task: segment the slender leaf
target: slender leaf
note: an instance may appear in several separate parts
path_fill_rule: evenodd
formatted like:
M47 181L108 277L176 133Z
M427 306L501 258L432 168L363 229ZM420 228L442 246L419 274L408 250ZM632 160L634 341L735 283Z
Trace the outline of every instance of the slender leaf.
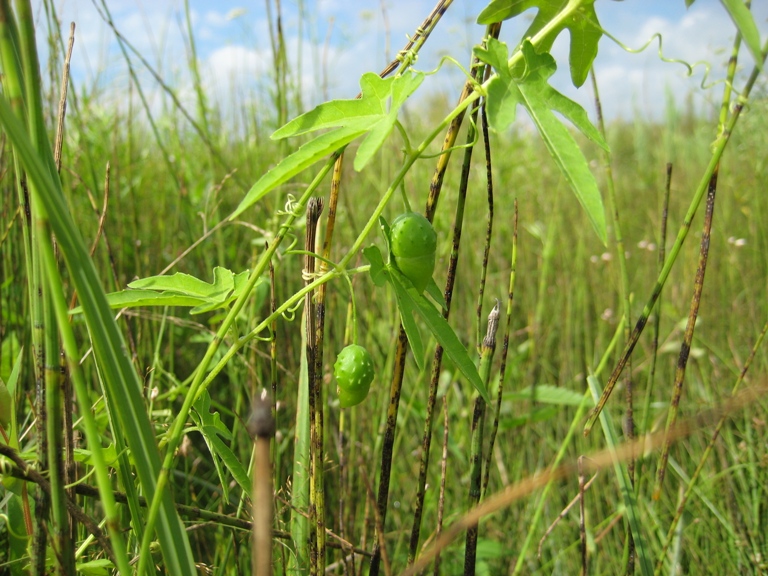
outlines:
M423 73L408 71L400 76L383 79L373 73L365 73L361 79L361 98L351 100L335 100L324 103L292 120L272 134L271 139L280 139L325 129L332 130L305 144L266 173L255 183L231 217L234 218L255 203L270 191L328 155L342 148L363 134L369 133L357 151L354 164L356 170L361 170L370 160L393 129L400 108L406 100L420 85L425 77Z
M222 267L215 267L214 272L214 283L208 283L187 274L179 273L169 276L154 276L132 282L128 285L128 289L106 295L109 306L114 309L150 306L171 306L192 307L191 314L198 314L227 307L238 298L247 285L249 274L248 270L235 274ZM268 289L267 281L260 278L254 292L258 306L262 303ZM72 315L82 313L82 306L71 310Z
M743 0L721 0L721 2L733 21L747 46L758 68L762 71L763 61L760 34L751 11L749 10Z
M245 494L250 495L251 485L247 472L240 461L235 455L230 448L222 439L232 441L232 433L221 420L219 412L211 412L211 398L205 390L194 404L194 411L189 413L197 426L197 430L202 434L212 456L220 479L225 500L228 500L228 491L229 479L225 477L220 467L219 460L223 463Z
M301 146L297 151L281 160L279 164L264 174L252 187L230 217L232 220L257 202L264 196L276 187L284 183L307 168L336 151L342 148L366 132L367 123L359 121L346 127L323 135Z
M401 309L401 318L407 313L417 312L453 363L474 387L486 402L490 404L490 397L473 361L471 360L466 348L462 345L455 333L446 320L428 300L414 288L401 272L393 267L389 267L389 278L398 298L398 304L405 305L405 310Z
M68 267L71 279L81 301L93 348L95 360L103 381L106 400L118 418L134 458L137 474L146 498L152 499L161 466L160 458L152 427L143 402L140 380L133 367L123 339L109 308L92 261L64 201L60 186L35 152L27 134L3 96L0 100L0 120L26 172L29 181L33 183L41 201L40 208L46 210L59 247ZM171 573L183 576L194 576L196 572L189 540L175 508L171 492L166 490L162 497L162 511L157 531L167 569Z

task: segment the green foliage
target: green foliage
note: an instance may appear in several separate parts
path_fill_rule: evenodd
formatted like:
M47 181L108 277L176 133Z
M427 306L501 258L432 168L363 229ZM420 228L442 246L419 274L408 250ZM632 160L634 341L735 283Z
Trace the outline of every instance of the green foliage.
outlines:
M200 396L194 405L194 410L189 414L196 425L194 429L202 434L210 452L219 477L220 484L226 501L229 499L229 479L225 472L224 467L236 481L244 494L251 495L251 485L247 471L237 456L225 441L232 442L233 434L221 420L219 412L211 412L211 398L206 390Z
M538 53L549 52L555 40L560 33L567 29L570 35L570 47L569 54L570 72L573 83L576 87L583 86L593 62L598 52L598 43L603 33L594 8L594 0L585 0L577 3L572 0L494 0L478 15L477 22L486 25L516 17L529 9L538 8L536 16L524 34L523 39L532 37L547 27L547 32L541 39L537 46ZM565 19L556 22L556 17L566 8L574 7ZM514 71L521 72L521 64ZM551 27L553 21L558 23Z
M555 90L547 82L556 69L555 61L550 54L538 54L528 39L523 42L522 50L525 60L525 68L521 77L515 77L507 65L508 53L506 45L491 38L486 48L475 47L475 53L480 60L491 65L497 73L487 87L489 124L496 130L501 131L507 128L514 122L517 105L523 105L536 125L547 148L587 214L598 237L605 245L607 238L604 209L598 186L580 149L571 135L554 113L558 112L567 118L586 136L606 150L608 146L589 120L583 108Z
M759 32L753 16L743 0L721 0L722 5L724 6L737 28L748 48L757 66L762 69L763 65L763 58L761 41Z
M292 154L281 160L279 164L264 174L252 187L231 217L235 217L254 204L267 193L335 151L339 150L363 134L369 133L359 147L355 158L354 167L360 172L372 158L394 127L399 110L406 100L421 84L424 78L422 73L408 71L402 75L384 79L373 73L365 73L361 79L361 98L353 100L336 100L324 103L292 120L273 134L272 139L281 139L330 128L331 130L305 144Z
M213 269L214 282L208 283L188 274L178 273L168 276L153 276L133 281L127 285L129 289L106 295L110 308L128 308L148 306L169 306L192 307L190 313L194 315L228 307L246 290L249 274L247 270L236 274L222 267L218 266ZM268 290L268 282L259 278L255 290L256 306L260 307L266 297ZM73 314L83 312L81 307L71 310Z
M490 397L474 363L470 358L468 352L448 323L433 305L427 299L397 267L392 264L385 264L378 248L371 246L362 251L371 264L370 275L376 285L381 286L387 282L394 290L402 323L413 351L414 359L419 367L423 370L424 344L414 317L418 317L425 323L432 334L458 369L479 393L486 402L490 403ZM382 217L381 224L389 246L390 228Z

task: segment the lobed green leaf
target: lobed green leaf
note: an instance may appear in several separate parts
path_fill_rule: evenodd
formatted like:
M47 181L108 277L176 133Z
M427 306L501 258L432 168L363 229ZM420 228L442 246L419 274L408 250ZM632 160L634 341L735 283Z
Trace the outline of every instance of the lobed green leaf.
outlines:
M576 9L572 10L565 18L558 19L559 14L573 5L573 0L493 0L480 14L477 19L478 24L486 25L516 17L530 9L538 9L536 16L522 37L527 38L535 36L558 18L557 24L551 27L537 44L537 50L542 53L550 52L556 38L563 30L568 29L570 37L569 62L571 78L574 85L580 87L585 81L598 51L598 43L603 33L594 8L594 0L582 0ZM519 76L522 71L522 64L513 69L513 75Z

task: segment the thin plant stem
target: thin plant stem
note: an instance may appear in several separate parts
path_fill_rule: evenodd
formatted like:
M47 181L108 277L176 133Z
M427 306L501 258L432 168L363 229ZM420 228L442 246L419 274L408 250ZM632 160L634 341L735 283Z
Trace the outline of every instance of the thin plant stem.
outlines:
M683 245L687 237L693 219L704 196L708 189L710 178L714 174L739 118L742 110L760 73L760 68L755 65L721 134L713 144L711 158L698 185L677 235L675 242L656 281L654 288L637 321L630 337L604 389L601 397L590 415L584 428L584 436L588 435L597 420L631 355L636 345ZM767 40L762 53L763 63L768 55L768 42Z
M707 198L704 226L701 241L699 262L694 282L694 288L684 336L679 355L675 375L673 393L669 408L665 434L669 437L676 421L684 383L687 365L699 309L708 260L711 230L717 186L718 171L712 175ZM656 482L653 494L653 500L659 500L665 475L671 442L671 437L663 446L659 459Z
M478 394L475 399L471 430L471 436L469 506L473 507L477 505L480 500L481 494L483 459L483 438L486 402ZM483 383L487 386L490 380L491 367L496 347L496 334L498 329L500 312L500 303L498 298L494 307L488 317L487 331L482 343L479 371ZM479 526L475 524L468 527L466 537L464 567L464 576L474 576L476 568L476 558Z

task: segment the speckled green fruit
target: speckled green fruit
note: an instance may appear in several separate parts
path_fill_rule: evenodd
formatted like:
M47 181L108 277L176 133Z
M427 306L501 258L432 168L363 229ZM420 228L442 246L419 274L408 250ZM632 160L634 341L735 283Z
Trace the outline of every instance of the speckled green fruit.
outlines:
M412 212L407 212L397 217L392 223L390 237L392 254L397 267L411 282L420 293L425 289L432 277L434 271L437 236L430 222L420 214Z
M356 405L363 401L368 394L374 375L374 367L372 358L366 349L358 345L348 345L338 355L334 367L334 375L337 381L337 389L341 407L346 408Z

